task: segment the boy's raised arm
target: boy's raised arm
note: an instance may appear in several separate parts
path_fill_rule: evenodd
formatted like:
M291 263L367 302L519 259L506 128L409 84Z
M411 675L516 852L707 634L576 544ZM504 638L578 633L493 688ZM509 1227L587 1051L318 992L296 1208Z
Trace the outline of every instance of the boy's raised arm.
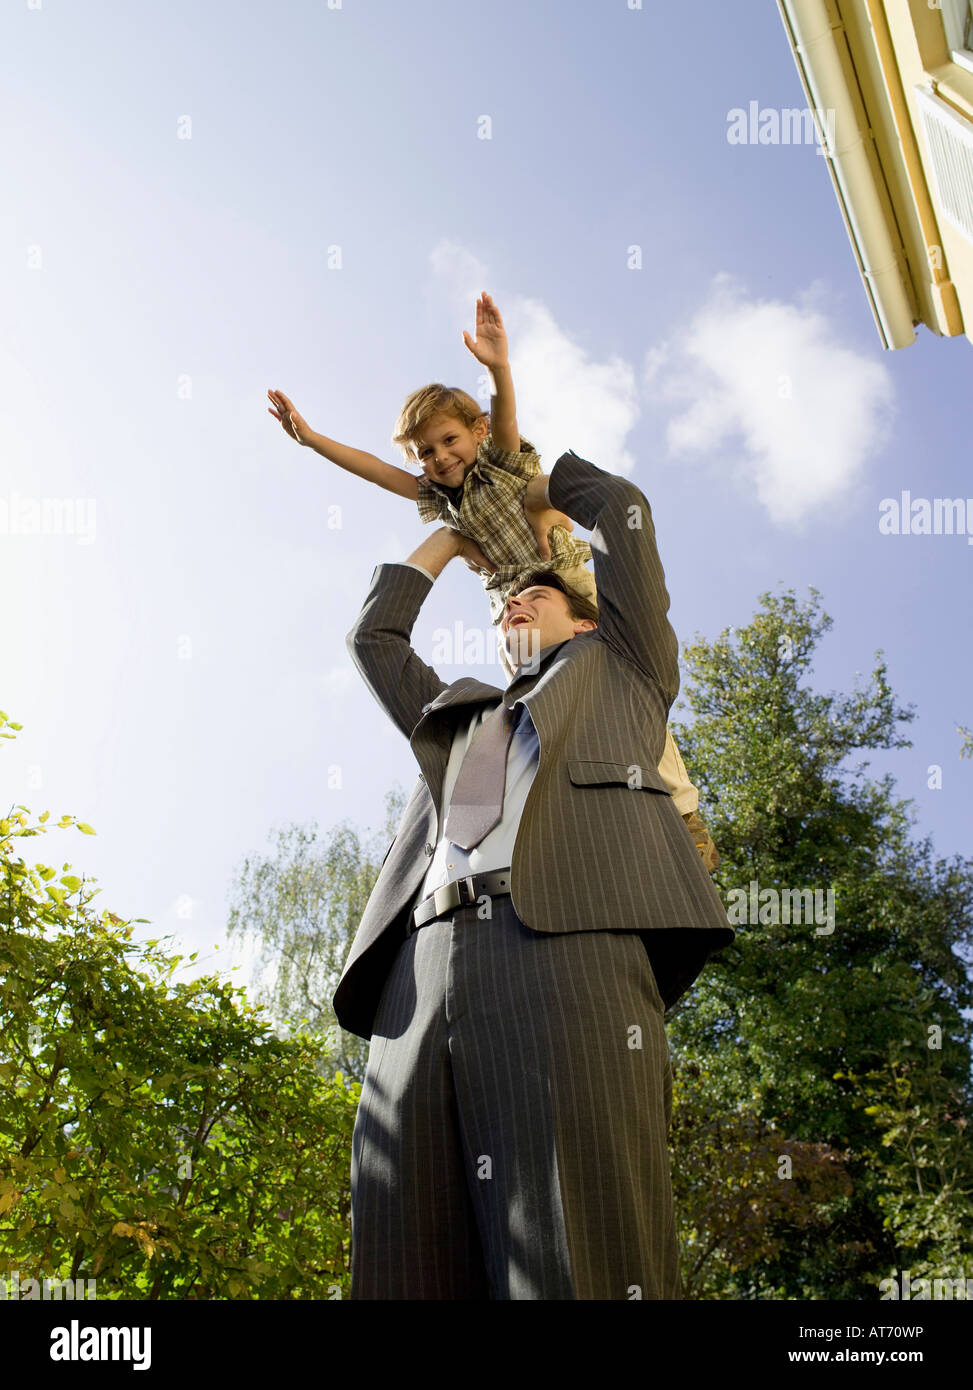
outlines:
M475 317L476 339L471 338L467 331L463 331L464 342L475 358L491 372L495 388L491 406L491 435L494 443L508 452L516 453L520 451L520 434L517 422L515 397L508 355L508 341L500 313L492 299L485 291L476 302Z
M310 447L330 461L350 472L389 491L414 501L418 499L418 479L406 470L387 463L371 454L342 444L312 430L287 397L281 391L269 390L267 394L273 405L267 409L282 425L286 433L299 443Z
M501 448L514 453L520 452L521 438L517 421L511 370L508 363L491 369L496 391L492 399L491 412L491 435L495 444Z

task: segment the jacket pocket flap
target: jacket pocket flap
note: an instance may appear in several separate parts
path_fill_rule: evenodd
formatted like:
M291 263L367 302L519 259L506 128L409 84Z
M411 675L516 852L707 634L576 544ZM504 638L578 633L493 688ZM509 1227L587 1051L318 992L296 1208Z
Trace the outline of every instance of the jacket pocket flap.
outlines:
M568 759L567 763L570 780L575 785L587 786L620 784L630 788L654 791L669 795L670 791L655 768L604 761Z

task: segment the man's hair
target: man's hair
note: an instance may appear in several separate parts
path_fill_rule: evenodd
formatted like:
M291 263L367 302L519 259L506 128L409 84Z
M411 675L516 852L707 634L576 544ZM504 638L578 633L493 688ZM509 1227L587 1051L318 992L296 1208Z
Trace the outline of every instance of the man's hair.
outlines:
M569 616L578 621L585 620L598 621L598 609L596 604L582 595L575 589L566 583L557 571L543 569L529 572L518 586L517 593L534 586L542 585L555 588L567 596Z
M456 417L469 428L487 414L472 397L460 388L451 388L439 383L433 383L413 391L406 399L399 414L392 439L393 443L399 446L408 461L415 462L414 442L432 418L442 415Z

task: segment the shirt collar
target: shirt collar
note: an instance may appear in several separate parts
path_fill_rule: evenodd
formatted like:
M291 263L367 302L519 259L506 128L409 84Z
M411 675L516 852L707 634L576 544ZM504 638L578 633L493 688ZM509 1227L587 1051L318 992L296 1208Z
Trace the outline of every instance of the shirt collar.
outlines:
M536 680L546 669L556 654L565 644L574 638L568 638L544 648L540 653L536 667L528 661L526 668L517 668L507 687L508 691L521 682L529 680Z

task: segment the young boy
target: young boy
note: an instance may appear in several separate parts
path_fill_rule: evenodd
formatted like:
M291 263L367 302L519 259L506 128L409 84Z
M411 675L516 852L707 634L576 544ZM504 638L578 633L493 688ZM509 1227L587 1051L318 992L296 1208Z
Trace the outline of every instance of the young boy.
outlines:
M596 594L589 543L571 536L573 521L556 509L525 510L524 495L528 480L543 471L536 450L519 434L505 332L499 311L485 291L476 304L476 339L462 333L469 351L492 375L495 388L489 419L467 392L435 383L411 393L400 412L393 439L407 459L421 466L422 477L313 432L281 391L268 390L272 413L291 437L356 475L416 502L423 522L439 520L467 537L466 563L482 576L494 625L501 621L508 595L518 592L525 577L545 568L554 569L572 590L595 606ZM698 791L689 779L677 747L669 731L659 769L705 863L712 872L720 857L697 811ZM498 644L499 657L509 677L513 670L502 637Z

